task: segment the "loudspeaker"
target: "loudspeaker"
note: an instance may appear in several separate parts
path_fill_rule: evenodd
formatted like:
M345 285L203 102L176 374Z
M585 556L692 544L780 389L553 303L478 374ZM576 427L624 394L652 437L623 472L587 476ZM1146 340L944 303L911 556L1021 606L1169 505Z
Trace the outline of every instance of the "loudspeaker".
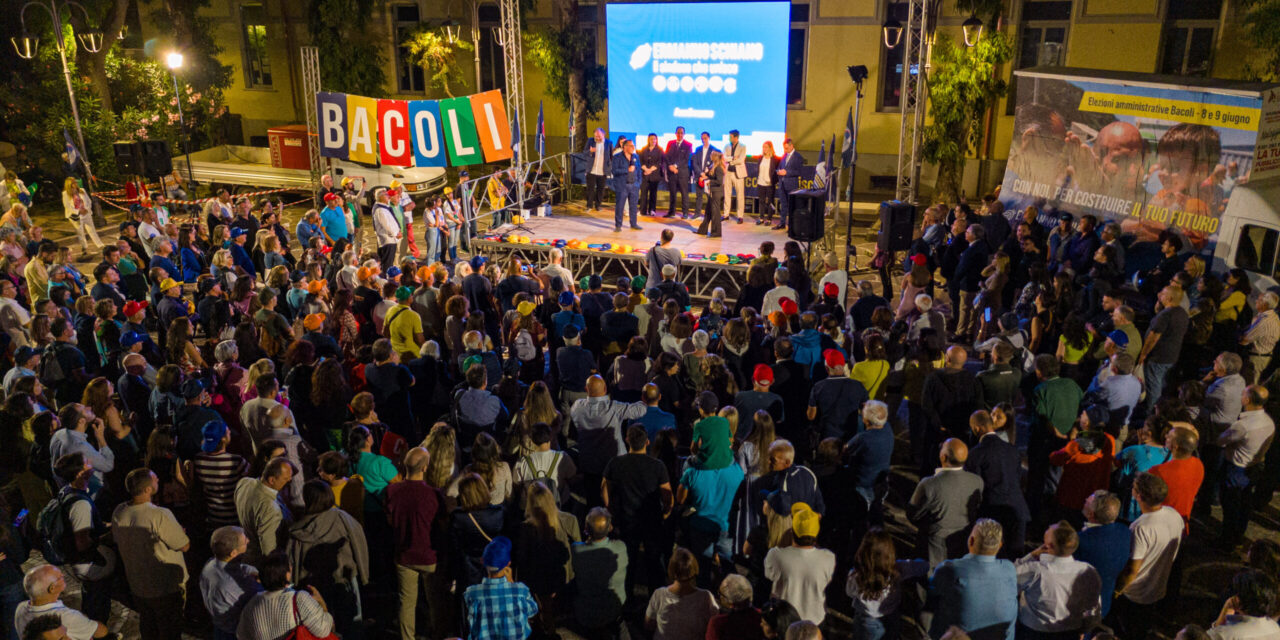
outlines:
M915 226L916 206L896 200L882 202L880 206L880 232L877 245L879 249L890 252L905 251L911 247Z
M791 198L790 223L788 231L788 238L802 242L811 242L822 239L825 233L825 207L827 199L827 191L823 189L813 189L794 192L788 196Z
M143 167L142 145L138 142L116 142L113 146L116 167L118 172L122 177L126 177L142 173Z
M160 140L147 140L142 143L142 148L144 171L144 176L149 179L157 179L172 172L173 170L170 150L167 142Z

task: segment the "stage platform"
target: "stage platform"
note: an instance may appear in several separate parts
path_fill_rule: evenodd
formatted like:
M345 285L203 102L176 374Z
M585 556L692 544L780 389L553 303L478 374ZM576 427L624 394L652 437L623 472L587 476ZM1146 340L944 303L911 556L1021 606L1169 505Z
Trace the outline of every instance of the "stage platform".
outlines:
M545 263L555 240L583 242L582 248L562 247L565 257L564 265L578 279L599 273L608 284L620 276L648 275L646 251L658 243L663 229L672 229L676 235L671 245L683 251L685 256L679 277L688 287L693 299L707 301L716 287L724 288L729 299L735 300L746 281L747 263L732 264L716 261L712 255L758 255L760 244L765 241L775 242L775 256L781 256L788 238L784 230L775 230L765 225L756 225L750 213L741 225L732 220L722 221L720 239L694 233L702 219L690 220L663 217L641 216L638 220L641 230L630 229L628 217L621 232L615 232L613 209L588 213L579 202L556 204L550 217L527 217L522 229L510 224L484 230L473 242L487 254L501 261L514 254L534 263ZM816 267L821 255L832 242L813 244L811 268ZM495 236L518 237L520 242L487 239ZM619 245L631 246L630 253L618 253ZM866 252L859 242L856 250L859 256ZM858 264L867 262L868 254Z

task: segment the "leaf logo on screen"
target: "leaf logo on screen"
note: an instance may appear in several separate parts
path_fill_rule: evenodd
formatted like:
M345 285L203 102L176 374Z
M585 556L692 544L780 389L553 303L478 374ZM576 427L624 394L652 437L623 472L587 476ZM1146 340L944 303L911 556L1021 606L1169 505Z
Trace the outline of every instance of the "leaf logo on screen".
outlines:
M630 56L630 65L633 70L638 70L646 66L650 60L652 53L652 49L649 43L644 43L637 47Z

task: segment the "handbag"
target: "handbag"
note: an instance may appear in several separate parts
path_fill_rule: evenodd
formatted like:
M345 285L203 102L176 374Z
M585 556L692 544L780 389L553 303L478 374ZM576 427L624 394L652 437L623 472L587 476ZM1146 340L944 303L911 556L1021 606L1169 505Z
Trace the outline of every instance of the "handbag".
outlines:
M295 591L292 604L294 616L297 623L293 631L285 636L283 640L338 640L338 636L331 631L327 636L318 636L310 631L308 627L301 621L297 602L298 598L299 592Z

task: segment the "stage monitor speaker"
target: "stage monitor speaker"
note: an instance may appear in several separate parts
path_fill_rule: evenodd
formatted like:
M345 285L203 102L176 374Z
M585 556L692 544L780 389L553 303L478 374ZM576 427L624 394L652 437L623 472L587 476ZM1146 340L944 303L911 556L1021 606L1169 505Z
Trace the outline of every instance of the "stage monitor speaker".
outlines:
M138 142L116 142L113 146L114 157L117 170L122 177L126 177L142 173L143 167L142 145Z
M825 231L825 207L827 199L827 191L823 189L815 189L794 192L789 196L791 200L790 214L791 218L787 236L794 240L802 242L811 242L823 239Z
M898 201L887 201L880 204L880 232L877 245L879 249L890 252L905 251L909 249L912 241L915 227L916 206Z
M173 171L170 149L167 142L162 140L147 140L142 143L142 149L144 170L143 172L146 178L154 180L169 174Z

